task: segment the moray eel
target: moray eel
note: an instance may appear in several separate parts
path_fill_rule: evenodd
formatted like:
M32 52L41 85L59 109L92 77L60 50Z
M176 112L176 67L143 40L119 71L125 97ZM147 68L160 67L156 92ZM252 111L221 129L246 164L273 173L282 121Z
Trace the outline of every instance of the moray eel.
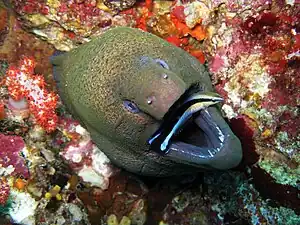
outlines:
M242 151L240 141L233 133L221 115L217 104L223 99L214 92L209 75L205 67L185 51L170 44L157 36L133 28L117 27L109 30L100 36L66 53L56 56L51 59L60 97L69 110L82 124L89 131L94 142L110 159L114 164L131 172L148 176L168 176L194 172L205 169L228 169L238 165L242 157Z

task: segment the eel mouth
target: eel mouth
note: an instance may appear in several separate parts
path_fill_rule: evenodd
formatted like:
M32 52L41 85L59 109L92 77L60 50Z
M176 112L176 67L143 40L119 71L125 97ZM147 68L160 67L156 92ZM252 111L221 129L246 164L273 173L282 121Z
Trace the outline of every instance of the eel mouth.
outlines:
M153 150L162 154L167 158L175 162L208 169L229 169L238 165L242 158L242 148L239 139L235 136L217 108L214 105L222 101L221 97L215 93L208 92L204 93L199 92L188 96L183 96L179 103L177 102L171 107L169 111L165 116L160 128L152 135L148 142Z

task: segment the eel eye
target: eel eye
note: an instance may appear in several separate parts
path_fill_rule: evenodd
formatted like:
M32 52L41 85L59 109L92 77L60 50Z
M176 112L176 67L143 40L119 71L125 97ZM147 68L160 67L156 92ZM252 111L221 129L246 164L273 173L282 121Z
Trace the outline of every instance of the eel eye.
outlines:
M136 104L133 102L128 100L124 100L123 103L124 108L128 111L135 114L139 112L140 111Z
M168 64L164 61L165 60L159 59L154 60L161 66L165 69L169 69L169 68Z

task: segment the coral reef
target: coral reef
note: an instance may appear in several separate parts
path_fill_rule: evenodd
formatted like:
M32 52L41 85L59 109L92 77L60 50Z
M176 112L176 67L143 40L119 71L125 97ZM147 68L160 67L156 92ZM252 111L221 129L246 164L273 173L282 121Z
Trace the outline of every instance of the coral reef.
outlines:
M37 124L41 126L47 131L52 131L55 129L58 118L55 112L57 101L57 95L52 92L48 92L45 88L45 82L43 76L32 75L34 68L34 60L28 58L24 58L19 64L18 68L10 67L7 72L6 83L8 90L9 94L13 99L18 100L22 100L22 98L26 98L28 101L28 106L30 111L34 116Z
M299 150L299 133L297 129L299 122L298 100L300 95L299 88L299 68L293 64L300 59L296 56L299 49L297 28L299 8L286 5L284 9L279 12L275 5L266 4L261 6L265 10L259 11L254 17L245 12L240 15L235 14L233 18L226 18L227 20L212 28L211 36L206 41L211 43L206 50L209 60L211 70L217 89L225 98L223 109L226 116L230 119L239 117L243 118L248 117L251 121L251 127L254 133L255 150L259 155L259 166L265 169L279 182L286 184L297 186L299 174ZM280 180L275 174L278 170L282 171Z
M300 44L299 24L300 7L298 1L199 0L195 1L176 0L172 1L116 1L34 0L26 1L0 1L0 198L0 224L7 224L155 224L272 224L293 225L300 224L299 175L300 123L299 110L300 88L299 56ZM93 144L87 131L71 117L55 94L56 90L49 60L55 49L68 51L115 26L125 26L136 27L154 34L187 51L209 67L216 90L224 97L223 112L233 130L243 143L244 161L233 171L206 173L170 179L138 178L114 167L103 153Z

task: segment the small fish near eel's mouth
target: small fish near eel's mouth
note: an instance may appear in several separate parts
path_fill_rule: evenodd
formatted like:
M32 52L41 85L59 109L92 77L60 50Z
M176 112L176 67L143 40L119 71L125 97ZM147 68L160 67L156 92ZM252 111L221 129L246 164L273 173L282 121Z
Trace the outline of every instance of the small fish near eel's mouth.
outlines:
M176 162L186 164L193 166L211 169L227 169L232 168L238 165L242 158L242 149L239 139L235 136L226 122L221 115L217 108L213 106L224 100L218 94L211 92L195 92L191 94L186 93L172 106L164 117L159 129L152 135L148 141L151 149Z

